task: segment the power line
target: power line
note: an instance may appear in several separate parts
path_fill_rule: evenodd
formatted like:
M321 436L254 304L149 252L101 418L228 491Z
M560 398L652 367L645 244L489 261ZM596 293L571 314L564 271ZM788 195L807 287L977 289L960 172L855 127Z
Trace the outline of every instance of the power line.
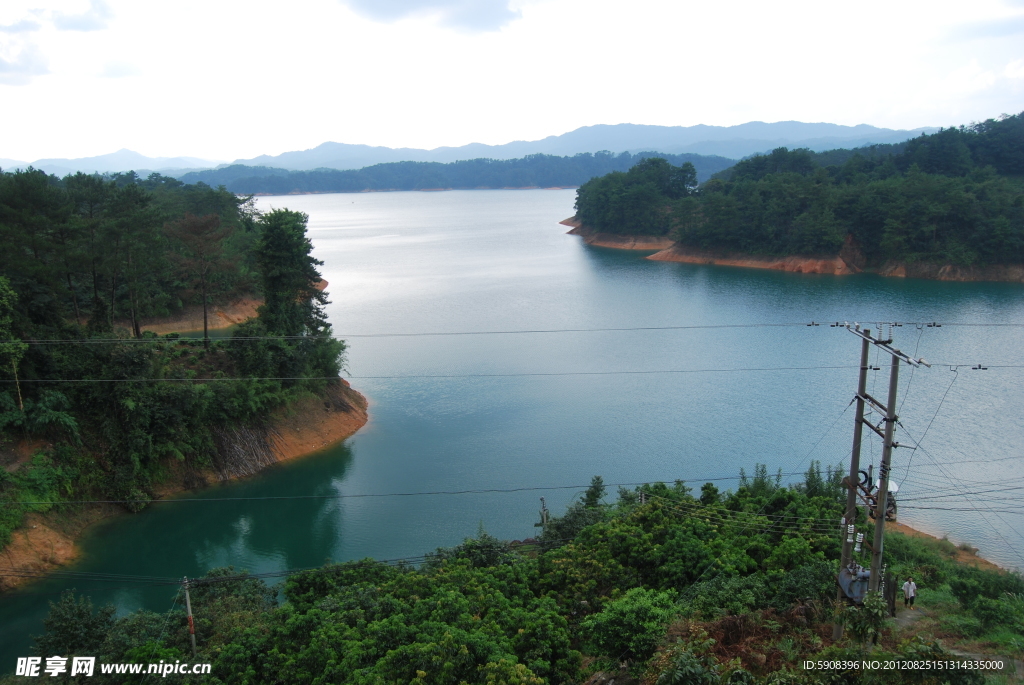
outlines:
M527 372L471 374L424 374L348 376L347 378L359 380L376 379L440 379L518 377L641 375L704 373L723 373L777 371L790 371L846 369L855 367L831 365L831 366L778 367L693 369L639 370L558 372ZM20 379L20 383L136 383L159 382L226 382L249 381L269 381L338 380L340 376L326 376L316 377L213 377L191 378L145 378L105 379ZM15 383L15 379L0 379L0 382Z
M670 331L796 327L800 326L807 327L825 325L833 327L845 326L848 322L812 322L757 323L739 324L702 324L678 326L652 326L542 329L516 329L481 331L438 331L416 332L342 333L326 336L231 336L211 339L218 342L233 341L283 340L301 340L369 338L436 337L494 335L546 334L604 332ZM30 345L73 344L117 344L174 343L202 340L200 338L186 337L164 338L110 338L11 340L2 342L23 342ZM892 326L912 325L922 330L926 327L1024 327L1024 323L1011 322L1006 323L928 322L895 321L882 323ZM866 322L870 319L859 319Z
M478 374L420 374L398 375L351 375L347 379L360 380L442 379L534 377L597 376L679 374L716 373L736 373L790 371L837 370L860 368L853 365L819 365L813 366L716 368L688 369L543 372L488 373ZM113 383L188 382L293 381L338 380L339 376L301 377L212 377L188 378L67 379L0 379L4 383ZM989 365L971 368L996 369L1024 369L1024 364ZM952 368L970 366L972 363L953 363L937 362L933 364Z
M964 499L970 504L974 511L980 515L984 519L986 523L1002 540L1008 549L1012 550L1017 557L1024 561L1024 556L1018 550L1013 547L999 529L992 525L985 516L965 494ZM901 426L908 436L923 453L934 462L936 461L933 456L914 439L905 426ZM1024 535L1021 534L1019 530L1010 526L1002 518L999 514L993 511L992 513L1006 526L1015 532L1024 540ZM940 472L945 476L950 483L956 484L954 479L941 467L939 467Z
M291 495L248 497L209 497L150 499L90 500L67 500L37 501L17 500L21 504L35 505L80 504L167 503L264 501L283 500L320 500L448 495L510 493L530 491L585 489L590 488L590 483L579 485L547 486L526 486L515 488L501 488L383 493L304 495ZM624 487L648 485L660 483L671 484L676 480L648 480L640 482L620 483L607 483L605 487ZM713 477L699 477L687 479L682 482L714 482L732 480L740 480L743 476L717 476ZM801 472L783 473L783 477L805 475Z

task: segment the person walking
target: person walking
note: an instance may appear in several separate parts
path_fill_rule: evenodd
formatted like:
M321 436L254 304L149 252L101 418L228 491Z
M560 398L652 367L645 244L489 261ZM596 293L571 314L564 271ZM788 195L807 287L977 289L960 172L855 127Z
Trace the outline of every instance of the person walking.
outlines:
M914 610L914 602L916 595L917 587L911 576L902 586L905 607L909 606L910 610Z

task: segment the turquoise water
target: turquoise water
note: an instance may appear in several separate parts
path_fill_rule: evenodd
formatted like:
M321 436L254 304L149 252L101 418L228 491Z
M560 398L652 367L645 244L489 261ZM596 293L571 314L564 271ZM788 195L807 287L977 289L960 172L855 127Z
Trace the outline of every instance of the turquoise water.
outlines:
M811 458L832 464L848 460L860 341L844 329L768 324L840 321L941 321L981 324L1024 323L1024 287L1015 284L945 283L860 276L840 277L653 262L636 253L587 247L556 222L573 214L574 190L312 195L260 198L260 205L305 210L332 304L327 308L337 333L349 336L348 375L370 401L370 423L341 446L199 494L206 498L322 494L371 494L547 486L585 486L596 473L614 483L731 477L759 462L787 473L805 471ZM85 557L70 570L178 577L229 564L257 572L318 565L327 559L410 557L475 534L481 524L493 535L520 539L533 535L540 495L557 514L581 487L562 490L317 500L167 503L96 526L82 542ZM989 493L1024 475L1021 450L1024 369L970 370L969 365L1024 365L1020 327L895 328L895 346L938 363L901 376L902 423L924 450L897 450L893 477L902 484L901 522L980 547L982 554L1007 566L1024 566L1019 491ZM142 606L166 612L175 588L46 580L0 599L0 665L26 653L54 592L73 586L126 611ZM381 337L356 337L384 333L427 333L749 324L764 326L683 330ZM868 381L878 397L887 389L887 360L879 359L881 370ZM878 440L865 444L863 463L879 458ZM781 368L792 370L696 372L709 369ZM924 501L914 497L979 493Z

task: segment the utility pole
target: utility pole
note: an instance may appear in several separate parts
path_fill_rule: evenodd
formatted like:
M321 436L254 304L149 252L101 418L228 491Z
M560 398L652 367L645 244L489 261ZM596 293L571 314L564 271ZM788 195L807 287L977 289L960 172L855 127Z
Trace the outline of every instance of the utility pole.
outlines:
M884 525L888 502L889 475L894 431L896 420L896 399L900 359L897 355L892 355L891 362L889 392L886 413L882 455L879 470L880 479L876 510L874 537L872 549L869 585L869 591L879 590L882 562Z
M870 329L864 329L865 337L862 341L860 369L856 402L856 410L855 427L851 457L846 506L842 523L843 530L841 531L844 540L842 548L840 570L849 566L852 559L853 537L852 531L857 512L857 485L859 481L860 457L864 419L865 398L867 386L867 373L869 369ZM838 621L833 628L833 641L842 638L843 626ZM840 586L837 590L837 602L842 602L844 595L843 590Z
M197 658L197 651L195 633L194 620L190 603L189 584L187 577L183 578L183 585L185 593L187 616L192 650L194 659Z
M859 481L861 443L864 425L883 438L882 459L879 470L880 480L875 509L875 526L868 591L878 591L882 566L884 523L888 505L889 477L892 449L898 445L893 438L897 418L896 411L896 398L900 363L904 362L914 366L931 366L923 359L915 359L892 347L891 327L889 338L872 337L870 329L861 329L859 324L844 324L848 330L862 339L860 374L856 399L857 413L849 476L847 480L848 491L846 511L843 520L845 539L842 549L840 572L852 565L853 523L856 519L857 489ZM871 368L869 364L869 351L872 344L891 356L889 392L885 405L866 392L867 371ZM864 419L864 411L867 403L880 412L884 412L884 431ZM837 624L832 631L834 639L841 637L843 628ZM842 601L844 594L841 587L837 598ZM858 549L863 535L858 533Z

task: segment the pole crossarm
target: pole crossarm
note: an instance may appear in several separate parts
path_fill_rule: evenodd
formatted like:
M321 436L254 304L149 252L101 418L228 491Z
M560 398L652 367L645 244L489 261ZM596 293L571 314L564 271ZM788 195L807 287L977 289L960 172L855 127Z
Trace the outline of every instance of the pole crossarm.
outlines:
M931 366L924 358L916 359L891 346L891 338L887 340L871 337L870 332L860 328L860 324L846 324L847 330L861 338L868 341L883 351L915 367L925 366L930 368Z
M877 409L884 414L887 410L887 407L878 400L867 393L862 394L864 395L857 395L856 398L861 399L871 404Z
M883 431L879 428L870 422L862 418L858 420L864 425L875 433L880 437L884 439L885 435Z

